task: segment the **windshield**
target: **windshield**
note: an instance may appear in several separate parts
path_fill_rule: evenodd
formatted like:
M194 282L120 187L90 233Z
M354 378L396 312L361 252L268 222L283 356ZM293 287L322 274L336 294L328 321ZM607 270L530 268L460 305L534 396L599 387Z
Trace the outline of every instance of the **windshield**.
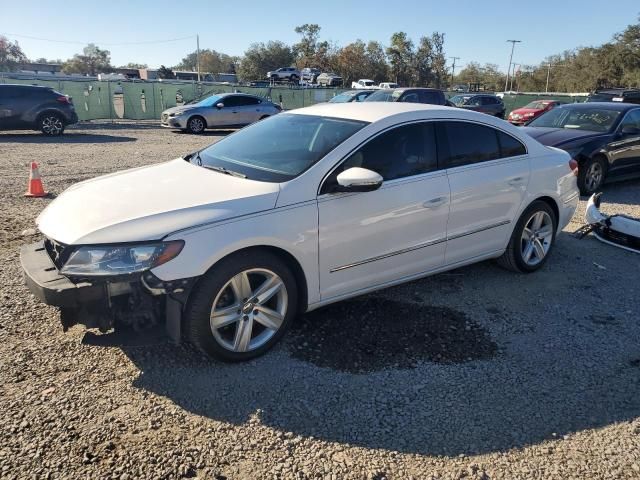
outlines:
M587 108L557 107L547 112L531 122L527 126L534 127L545 127L583 130L599 132L607 132L611 130L621 113L620 111L598 108Z
M470 98L467 94L467 96L461 95L457 95L450 98L449 101L453 103L453 104L457 106L461 106L464 105L465 101L469 99Z
M202 166L219 167L245 175L249 179L271 182L284 182L296 177L314 164L341 143L365 126L366 122L298 114L279 114L245 128L206 148L199 153ZM188 159L193 163L199 164L196 154Z
M209 107L213 106L222 100L223 97L220 95L213 95L211 96L201 100L194 104L194 105L204 107Z
M355 93L345 92L335 96L331 99L330 98L329 103L344 103L352 101L352 100L355 95Z
M545 109L548 103L546 102L538 101L534 101L521 108L532 109L540 110Z
M367 102L390 102L397 101L402 94L402 90L382 89L376 91L369 96L363 101Z

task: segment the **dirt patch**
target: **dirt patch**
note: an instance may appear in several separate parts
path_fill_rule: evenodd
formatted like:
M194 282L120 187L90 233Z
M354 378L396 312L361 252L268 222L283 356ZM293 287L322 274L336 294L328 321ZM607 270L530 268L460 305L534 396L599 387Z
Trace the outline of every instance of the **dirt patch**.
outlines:
M441 363L453 363L492 358L499 348L485 330L473 322L464 314L450 308L424 305L375 297L341 302L332 306L309 313L298 320L287 343L289 350L294 358L310 362L319 366L354 373L362 373L389 368L414 368L420 360Z

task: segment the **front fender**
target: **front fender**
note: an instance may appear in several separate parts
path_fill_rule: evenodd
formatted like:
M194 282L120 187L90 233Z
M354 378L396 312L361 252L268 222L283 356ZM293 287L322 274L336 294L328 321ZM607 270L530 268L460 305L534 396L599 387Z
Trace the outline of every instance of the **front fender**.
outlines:
M184 240L185 245L179 256L152 271L162 281L201 276L222 259L233 253L246 248L263 246L279 248L290 254L300 265L304 273L308 289L308 302L312 303L319 300L318 255L318 217L317 204L315 200L292 206L279 208L263 213L176 233L169 236L166 240L177 239Z

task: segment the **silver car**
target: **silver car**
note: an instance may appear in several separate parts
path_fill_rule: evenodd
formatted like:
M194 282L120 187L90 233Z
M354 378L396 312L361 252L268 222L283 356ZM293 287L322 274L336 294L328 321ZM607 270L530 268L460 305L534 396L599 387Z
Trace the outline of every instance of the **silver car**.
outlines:
M161 126L169 128L180 129L196 134L201 133L208 128L239 128L276 114L281 111L281 107L265 99L253 95L238 93L224 93L210 96L195 103L171 108L162 112L161 119Z

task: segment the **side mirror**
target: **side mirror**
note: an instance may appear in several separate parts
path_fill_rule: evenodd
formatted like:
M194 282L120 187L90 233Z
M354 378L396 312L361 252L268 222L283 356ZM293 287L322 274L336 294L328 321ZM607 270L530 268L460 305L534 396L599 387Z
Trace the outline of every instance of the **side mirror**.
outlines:
M640 135L640 128L630 125L624 125L620 131L621 136L622 135Z
M220 109L224 108L224 103L220 102L216 104L216 106L215 104L216 108Z
M376 172L363 168L357 167L353 167L344 171L337 176L338 187L335 191L342 192L365 192L377 190L383 184L383 177Z

